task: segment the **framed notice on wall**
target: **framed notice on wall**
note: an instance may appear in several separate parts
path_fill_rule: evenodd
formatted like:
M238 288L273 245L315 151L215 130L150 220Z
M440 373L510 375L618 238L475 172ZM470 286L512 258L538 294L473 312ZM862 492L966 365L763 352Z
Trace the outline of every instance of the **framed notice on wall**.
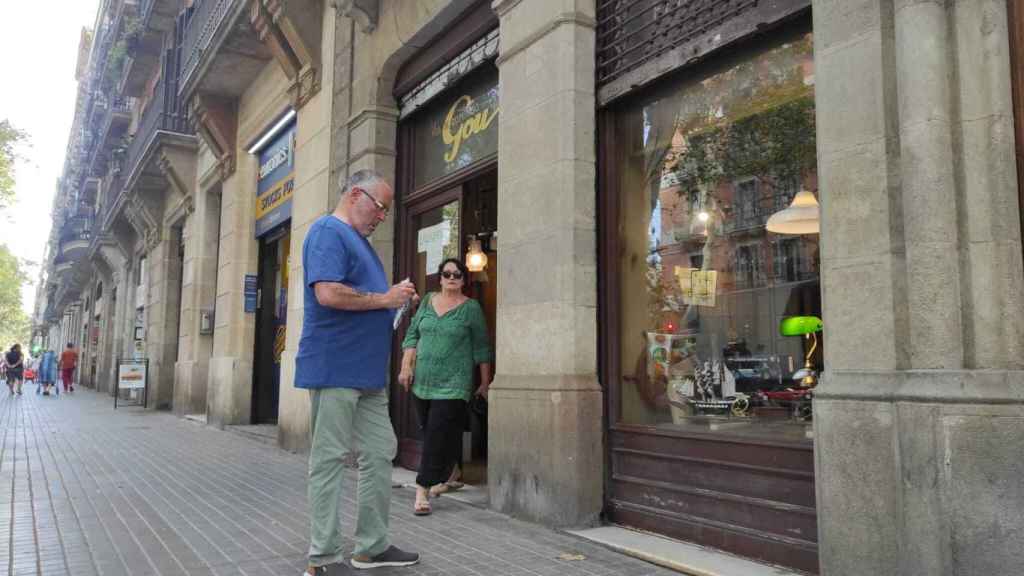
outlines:
M257 310L258 294L258 275L245 275L243 284L244 304L244 313L253 313Z

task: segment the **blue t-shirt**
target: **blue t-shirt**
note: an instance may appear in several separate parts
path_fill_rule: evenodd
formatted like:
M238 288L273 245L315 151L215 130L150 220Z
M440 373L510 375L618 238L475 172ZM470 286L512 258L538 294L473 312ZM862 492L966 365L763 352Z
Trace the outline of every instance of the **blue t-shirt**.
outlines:
M367 240L347 224L332 215L326 215L313 222L303 243L304 293L304 321L296 359L295 387L308 389L335 388L379 389L386 385L392 334L392 311L385 309L366 311L345 311L323 306L317 301L313 285L318 282L336 282L364 292L387 293L389 286L381 261Z

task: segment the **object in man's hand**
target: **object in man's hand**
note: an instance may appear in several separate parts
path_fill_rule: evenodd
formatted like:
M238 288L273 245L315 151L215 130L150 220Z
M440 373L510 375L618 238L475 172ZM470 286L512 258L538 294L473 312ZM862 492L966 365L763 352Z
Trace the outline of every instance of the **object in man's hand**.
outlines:
M398 308L394 317L393 324L393 330L397 330L404 316L407 312L409 310L411 299L408 299L402 306ZM407 278L402 282L403 283L411 281Z

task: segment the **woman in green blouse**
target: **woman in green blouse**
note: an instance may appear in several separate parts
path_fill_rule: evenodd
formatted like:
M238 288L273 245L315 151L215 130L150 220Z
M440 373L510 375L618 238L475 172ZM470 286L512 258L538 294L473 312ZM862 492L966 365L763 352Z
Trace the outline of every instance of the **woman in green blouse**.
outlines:
M407 391L411 389L418 418L424 436L414 511L417 515L430 514L429 496L448 480L450 473L457 460L469 402L475 394L486 398L491 378L493 350L488 340L486 321L479 303L463 294L468 278L468 270L459 259L446 259L439 267L442 291L426 294L412 319L402 346L404 350L399 381ZM474 391L474 368L479 365L481 386Z

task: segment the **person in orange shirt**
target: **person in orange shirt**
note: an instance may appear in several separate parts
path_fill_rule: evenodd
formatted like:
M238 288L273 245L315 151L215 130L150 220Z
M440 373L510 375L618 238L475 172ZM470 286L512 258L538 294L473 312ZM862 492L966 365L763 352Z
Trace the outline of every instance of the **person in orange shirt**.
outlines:
M77 366L79 355L72 342L68 342L66 348L61 354L59 362L64 391L74 391L73 382L74 372Z

